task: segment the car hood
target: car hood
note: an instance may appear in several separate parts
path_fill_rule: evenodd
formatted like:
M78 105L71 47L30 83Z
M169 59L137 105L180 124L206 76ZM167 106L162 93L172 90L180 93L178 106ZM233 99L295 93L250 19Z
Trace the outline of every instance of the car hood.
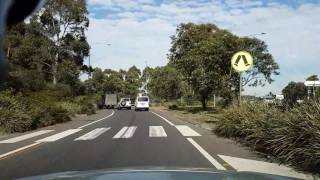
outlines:
M50 179L82 179L99 180L103 179L114 180L141 180L145 179L160 180L193 180L195 179L200 180L227 179L234 180L232 179L251 180L272 180L270 179L282 180L295 179L293 178L268 174L252 172L223 171L216 170L212 169L202 168L177 168L155 167L140 167L142 168L137 168L105 169L101 170L81 171L70 171L66 172L43 175L24 178L23 179L31 180Z

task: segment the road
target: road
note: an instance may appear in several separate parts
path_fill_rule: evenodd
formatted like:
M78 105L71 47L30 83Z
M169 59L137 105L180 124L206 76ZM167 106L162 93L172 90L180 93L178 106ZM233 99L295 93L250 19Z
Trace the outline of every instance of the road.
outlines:
M291 177L308 178L304 174L298 173L286 167L263 161L253 153L230 140L219 138L209 131L170 117L162 112L138 112L131 110L102 110L95 115L87 117L82 117L82 120L76 120L66 123L48 127L21 134L15 134L0 138L0 179L10 179L45 174L69 171L78 171L115 168L158 167L207 168L222 170L253 171L258 172L268 172L272 174L286 175Z

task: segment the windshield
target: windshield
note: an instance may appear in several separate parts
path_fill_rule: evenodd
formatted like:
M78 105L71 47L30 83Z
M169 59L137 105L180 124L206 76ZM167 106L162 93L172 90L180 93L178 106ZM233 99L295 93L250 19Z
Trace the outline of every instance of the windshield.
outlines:
M184 179L192 179L190 173L194 169L203 168L211 174L217 172L226 173L230 171L241 176L242 172L253 172L302 179L319 176L320 156L320 0L120 0L0 0L0 179L14 179L44 174L68 172L77 173L92 170L126 169L129 174L132 169L140 168L141 172L157 169L157 173L142 173L145 179L153 179L152 175L159 174L164 170L183 173ZM174 176L162 176L166 178L178 178Z
M140 97L139 96L138 101L149 101L149 98L147 97Z

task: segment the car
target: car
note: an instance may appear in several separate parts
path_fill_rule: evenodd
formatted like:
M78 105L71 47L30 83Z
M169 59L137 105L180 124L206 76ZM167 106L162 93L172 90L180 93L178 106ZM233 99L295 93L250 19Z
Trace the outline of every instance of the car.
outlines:
M121 98L119 102L117 108L119 109L117 110L126 109L131 109L131 102L130 98Z
M135 109L136 111L140 110L144 110L148 111L149 109L149 97L147 96L139 96L136 98L135 105Z

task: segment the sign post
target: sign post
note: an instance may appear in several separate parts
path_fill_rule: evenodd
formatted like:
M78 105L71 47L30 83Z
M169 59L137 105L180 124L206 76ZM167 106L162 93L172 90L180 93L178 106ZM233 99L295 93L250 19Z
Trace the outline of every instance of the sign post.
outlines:
M233 55L231 60L231 64L234 70L235 69L238 73L239 71L239 104L241 104L242 88L242 72L244 72L250 69L253 65L253 58L249 52L245 51L239 51Z

